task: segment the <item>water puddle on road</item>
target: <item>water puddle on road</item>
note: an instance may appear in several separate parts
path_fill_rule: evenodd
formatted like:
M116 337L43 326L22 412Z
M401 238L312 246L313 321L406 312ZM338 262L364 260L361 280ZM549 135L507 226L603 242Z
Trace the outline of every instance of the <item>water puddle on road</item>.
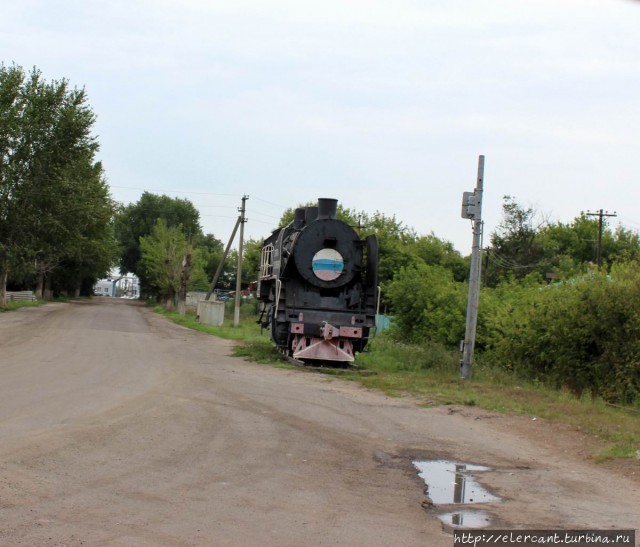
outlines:
M458 504L463 505L502 501L499 497L493 494L479 484L472 475L472 473L491 471L488 467L447 460L435 460L431 461L414 461L413 463L420 477L424 480L426 485L425 494L434 505L443 505ZM476 528L487 526L491 523L491 515L484 511L462 509L438 515L439 519L444 523L455 528Z
M453 528L482 528L491 524L491 515L485 511L464 510L453 512L438 515L438 517L443 523Z

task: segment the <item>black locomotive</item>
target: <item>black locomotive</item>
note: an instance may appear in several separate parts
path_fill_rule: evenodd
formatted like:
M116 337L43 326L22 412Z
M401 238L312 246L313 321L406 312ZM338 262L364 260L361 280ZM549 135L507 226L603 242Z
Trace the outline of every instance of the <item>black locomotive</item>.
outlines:
M270 330L272 339L280 350L288 356L303 362L326 361L349 362L354 361L354 354L364 348L375 325L377 285L378 251L376 236L371 236L361 239L354 229L336 217L337 200L320 198L317 207L296 208L294 220L288 225L273 232L263 243L257 293L261 312L259 323Z

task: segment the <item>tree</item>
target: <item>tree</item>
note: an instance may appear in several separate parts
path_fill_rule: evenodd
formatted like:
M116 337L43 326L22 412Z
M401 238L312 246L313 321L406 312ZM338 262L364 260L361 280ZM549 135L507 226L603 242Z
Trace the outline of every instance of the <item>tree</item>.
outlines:
M158 296L154 291L152 280L148 279L145 268L140 267L140 262L142 255L140 239L149 236L156 225L158 219L162 219L168 229L180 226L186 239L193 243L199 241L202 236L202 230L199 223L199 214L197 210L189 200L155 195L148 192L144 192L138 202L121 208L117 215L115 224L116 236L121 248L120 266L121 272L130 272L135 274L140 278L141 294L145 296Z
M548 260L554 267L560 262L562 258L569 259L577 265L584 265L596 262L598 233L599 228L597 220L582 213L571 222L573 223L564 224L560 222L548 225L540 231L538 238ZM612 264L622 262L636 260L640 257L640 239L638 234L621 227L612 230L605 224L603 228L602 239L602 265L606 268L610 268Z
M201 290L207 291L211 283L222 258L224 251L224 245L222 241L218 239L212 234L205 234L196 239L196 246L199 251L202 263L202 267L206 275L206 279L201 280L197 288ZM232 275L228 265L224 269L223 278L225 274Z
M613 263L636 262L640 262L640 237L638 233L627 229L619 225L613 233L613 248L608 252L603 235L603 253L607 259Z
M362 229L362 237L373 234L378 240L379 257L378 276L379 283L383 288L394 279L395 275L403 269L416 265L418 260L412 248L415 243L417 236L414 230L406 226L394 216L389 217L377 211L374 215L361 214Z
M245 283L250 283L258 279L260 264L260 258L262 242L260 240L250 239L244 242L244 251L242 275L242 281Z
M559 263L561 257L567 257L576 264L585 264L595 261L598 232L598 222L582 213L579 217L575 218L572 223L565 224L560 222L550 224L543 228L538 235L538 240L551 267ZM604 237L608 247L610 237Z
M542 263L545 259L544 252L537 238L539 230L546 222L536 222L537 214L533 208L524 208L516 202L514 198L508 195L503 197L503 219L496 231L491 234L490 269L491 285L495 285L498 281L511 277L521 279L533 271L541 267Z
M140 238L140 247L141 257L137 265L139 272L143 274L149 286L162 301L167 308L173 309L181 283L187 255L191 254L192 250L188 244L181 226L173 227L168 227L164 219L158 218L150 234Z
M438 238L432 233L426 236L419 236L410 247L417 257L427 265L439 265L451 271L453 278L457 281L464 281L468 279L470 266L470 260L463 258L461 254L456 250L451 242Z
M4 301L9 263L19 272L25 273L29 265L34 264L38 280L36 291L38 296L42 296L45 276L61 265L66 257L77 253L79 247L91 245L91 239L77 220L89 209L95 229L99 223L106 225L111 221L112 205L103 182L100 189L101 167L93 162L99 144L91 132L95 119L84 89L71 88L65 79L47 82L35 67L27 77L20 67L0 65L0 103L2 124L0 128L0 241L0 303ZM106 215L97 214L100 208Z
M69 209L68 214L73 220L72 229L73 238L71 238L62 258L60 268L54 272L53 280L54 290L77 296L92 294L92 288L98 278L106 276L118 259L118 247L115 239L113 222L114 214L114 204L109 195L101 164L97 163L92 165L88 164L75 174L81 177L74 192L74 200L83 204Z
M20 181L18 165L17 150L20 144L20 121L24 107L25 98L23 90L24 76L22 69L16 66L7 67L1 63L0 68L0 306L6 302L6 286L10 261L20 247L18 223L18 212L13 202L16 189Z

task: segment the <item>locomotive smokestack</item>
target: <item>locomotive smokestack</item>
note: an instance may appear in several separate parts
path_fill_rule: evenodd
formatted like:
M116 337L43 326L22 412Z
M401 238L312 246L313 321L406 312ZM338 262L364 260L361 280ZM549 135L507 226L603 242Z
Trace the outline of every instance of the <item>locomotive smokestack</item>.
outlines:
M312 222L318 218L318 207L306 207L305 210L305 221L308 225L308 223Z
M306 214L305 208L298 208L295 210L294 223L294 227L299 229L305 222L305 212Z
M337 219L337 199L325 198L319 198L318 203L318 219Z

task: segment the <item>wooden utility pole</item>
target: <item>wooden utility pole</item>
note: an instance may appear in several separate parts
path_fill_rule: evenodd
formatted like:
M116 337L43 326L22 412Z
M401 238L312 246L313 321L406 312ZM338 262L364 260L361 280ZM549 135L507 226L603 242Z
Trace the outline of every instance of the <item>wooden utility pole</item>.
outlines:
M223 255L216 271L213 278L211 286L206 296L205 295L205 300L209 300L214 290L218 280L222 272L224 265L225 261L236 234L238 227L240 223L241 217L239 217L235 225L230 238L224 251Z
M243 225L246 220L244 217L245 209L245 203L249 196L243 196L241 208L239 209L240 215L237 220L222 257L214 276L210 288L205 297L205 300L209 300L215 289L215 287L223 270L225 262L239 226L241 227L240 242L240 248L239 252L241 257L243 242ZM238 279L241 277L238 274ZM236 289L238 288L236 282ZM239 270L239 271L241 275L241 270Z
M465 338L462 344L462 358L460 362L460 378L467 379L471 377L473 360L478 311L481 269L481 246L483 225L481 217L484 169L484 155L479 155L477 182L474 192L463 192L462 217L473 221L473 237L467 309Z
M241 290L241 277L242 273L243 251L244 222L246 222L245 213L245 203L248 198L246 195L242 197L242 204L240 210L239 224L240 224L239 248L238 253L237 276L236 283L235 307L234 314L234 325L235 327L239 326L240 320Z
M587 216L598 216L598 233L596 255L596 262L598 266L601 266L602 258L602 245L603 223L603 217L616 217L617 215L614 211L614 213L603 212L602 208L597 213L586 212Z

